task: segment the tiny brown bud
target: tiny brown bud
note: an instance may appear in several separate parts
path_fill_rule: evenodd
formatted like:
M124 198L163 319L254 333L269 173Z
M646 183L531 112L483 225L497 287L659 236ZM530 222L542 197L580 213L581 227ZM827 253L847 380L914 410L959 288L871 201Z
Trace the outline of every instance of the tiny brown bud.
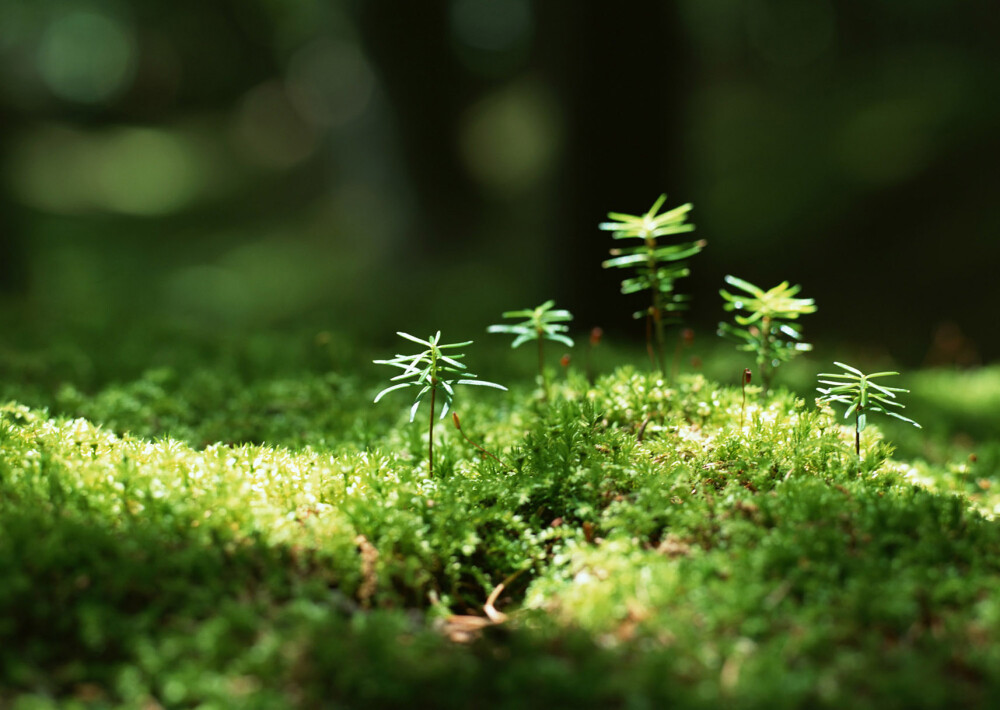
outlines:
M602 338L603 334L602 328L596 326L591 329L590 335L590 346L597 346L600 342Z
M560 364L563 368L567 368L569 366L571 358L570 354L564 354L560 359Z
M563 522L563 521L562 517L558 517L551 521L550 526L550 527L555 528L562 526Z
M461 427L460 420L456 412L453 412L453 413L452 417L455 428L461 431Z
M978 459L977 455L974 453L970 453L969 457L969 461L972 463L977 463Z
M743 375L743 384L745 385L750 383L752 378L752 373L749 368L745 368Z
M684 328L681 332L681 337L684 347L692 347L694 340L694 333L693 329L689 328Z

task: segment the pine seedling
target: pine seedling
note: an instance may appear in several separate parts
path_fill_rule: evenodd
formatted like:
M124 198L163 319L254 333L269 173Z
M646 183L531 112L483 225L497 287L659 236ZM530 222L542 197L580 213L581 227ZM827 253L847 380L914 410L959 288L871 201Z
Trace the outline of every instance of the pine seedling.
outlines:
M802 352L812 350L812 345L803 341L800 330L788 323L801 315L816 312L816 307L813 299L793 298L801 289L800 285L792 286L786 281L766 291L748 282L728 274L724 281L744 293L735 295L720 289L726 311L744 310L748 315L735 314L735 324L719 322L718 335L730 337L739 342L738 350L755 353L757 366L764 392L769 390L773 370Z
M635 275L622 281L621 292L627 294L649 291L650 304L646 309L635 312L633 316L637 319L645 318L647 347L652 366L666 376L664 325L679 320L675 315L687 308L688 296L675 293L675 282L690 273L685 259L698 254L707 243L703 240L674 244L660 244L657 238L694 231L695 226L686 221L692 205L688 203L657 215L666 199L665 193L659 197L645 215L632 215L612 212L607 215L613 221L601 223L598 228L611 232L614 239L640 239L641 245L611 249L612 258L602 262L603 268L630 268L635 270Z
M544 369L544 340L551 340L573 347L573 340L564 334L569 328L564 323L572 320L573 316L568 310L553 309L554 300L550 300L533 309L528 309L505 312L501 315L505 318L525 319L521 322L514 324L498 324L489 326L487 331L491 333L503 333L516 335L511 347L516 348L526 342L533 340L537 341L539 380L542 390L543 401L549 399L548 385Z
M372 362L399 368L404 371L389 380L397 383L379 391L374 400L375 404L388 392L414 386L418 391L410 411L410 423L414 420L417 410L426 395L430 395L429 439L428 450L429 473L433 476L433 448L436 398L440 389L444 402L439 416L443 419L451 406L457 385L474 385L491 387L506 391L506 386L478 379L476 375L468 371L461 360L465 355L455 350L471 345L472 341L450 344L440 344L440 330L425 341L403 332L396 332L399 336L427 348L414 355L397 354L394 358L386 360L376 360ZM446 349L452 355L444 355Z
M845 373L819 373L818 378L832 378L819 380L820 384L830 385L826 388L816 388L823 395L817 399L817 403L824 404L835 402L843 403L848 405L844 418L849 418L851 414L855 414L855 445L856 453L860 458L860 434L866 428L868 413L882 413L909 423L921 429L918 423L886 407L905 408L902 404L896 401L896 393L908 393L907 389L885 386L874 383L871 379L900 374L893 371L879 372L868 375L853 367L839 362L833 363L843 369Z

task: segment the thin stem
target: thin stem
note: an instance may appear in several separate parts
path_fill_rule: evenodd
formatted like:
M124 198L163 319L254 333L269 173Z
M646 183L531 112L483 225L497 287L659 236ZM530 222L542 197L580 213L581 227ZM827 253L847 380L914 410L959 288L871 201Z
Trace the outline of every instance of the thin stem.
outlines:
M680 356L684 342L682 338L678 338L674 354L671 371L671 379L676 380L678 376Z
M428 457L429 463L429 475L433 478L433 442L434 432L435 410L435 404L436 388L437 382L436 378L432 378L431 383L430 415L429 424L429 453Z
M855 427L855 438L856 454L860 460L860 430L859 426L860 412L860 407L856 410Z
M661 309L660 304L659 292L655 290L653 298L653 319L655 327L657 344L657 350L660 374L666 376L667 372L665 364L665 340Z
M637 441L642 442L647 428L652 419L659 414L657 411L646 416L638 429L637 434Z
M743 430L746 399L746 370L745 370L741 377L742 391L741 423L740 429Z
M585 370L588 383L593 384L595 380L595 376L592 359L594 350L600 341L604 331L596 326L591 330L588 347L585 354Z
M652 305L649 317L655 327L656 337L657 359L653 364L654 368L657 361L661 375L666 376L665 358L664 353L665 349L660 296L660 280L657 273L657 263L655 254L656 242L655 237L646 236L645 241L647 252L647 265L652 295ZM649 324L647 321L647 346L649 350L651 361L653 360L652 349L652 341L650 334Z
M544 370L543 330L539 329L537 331L538 353L539 376L542 387L542 401L548 401L548 386Z
M453 413L453 421L456 428L465 440L486 456L488 456L493 459L506 468L509 468L504 462L495 455L487 450L472 439L465 433L461 426L460 420L457 413Z
M650 361L651 368L655 370L656 368L656 360L654 352L653 338L652 334L653 328L653 322L652 313L648 311L646 318L646 335L647 351Z
M770 340L771 320L771 316L764 316L761 322L760 333L760 344L761 342L758 364L760 370L763 390L766 394L769 390L771 379L771 369L769 365L770 355Z

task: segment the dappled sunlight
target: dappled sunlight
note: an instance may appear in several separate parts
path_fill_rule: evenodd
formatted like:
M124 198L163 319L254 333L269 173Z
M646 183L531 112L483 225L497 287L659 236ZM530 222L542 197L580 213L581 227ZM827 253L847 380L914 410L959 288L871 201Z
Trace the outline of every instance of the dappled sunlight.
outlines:
M170 587L176 605L164 623L189 625L203 635L228 613L215 610L197 623L187 616L199 594L221 608L252 615L254 632L305 607L314 623L364 625L402 612L409 626L386 635L377 647L404 648L416 634L441 653L465 653L451 644L502 650L508 640L549 658L545 639L580 637L585 650L564 656L573 665L599 662L619 679L618 653L655 666L657 676L720 700L744 692L787 692L775 670L794 663L798 673L827 673L833 700L857 687L856 654L876 659L885 643L909 634L916 641L893 648L908 662L924 662L931 677L945 672L922 648L967 648L976 614L961 603L967 593L992 600L1000 540L996 528L977 513L985 503L950 487L973 471L963 464L944 470L918 462L893 461L874 427L866 431L864 459L855 459L848 428L788 392L752 393L742 431L737 426L743 392L693 374L672 380L624 367L589 385L579 373L571 372L542 405L524 382L509 394L462 398L465 427L499 458L484 457L449 426L437 432L439 459L432 475L427 463L426 428L409 422L407 409L370 411L375 384L358 382L358 375L311 375L239 385L221 372L193 371L183 379L164 369L84 398L78 391L63 391L57 406L91 411L92 418L64 417L12 403L0 409L2 503L11 514L28 502L37 519L87 525L91 542L140 539L167 554L115 547L122 569L108 576L87 556L72 559L110 620L135 626L114 580L131 579L128 594L157 599L157 585L137 582L146 564L191 565ZM309 655L351 643L352 635L289 638L269 631ZM189 580L216 570L199 561L206 555L252 593L230 592L227 577L208 587ZM70 616L64 632L85 646L99 632ZM920 603L933 583L933 612L958 625L928 626ZM160 654L171 632L140 626L146 644ZM212 441L214 432L255 431L260 441ZM186 648L198 666L224 675L200 647ZM966 662L988 673L978 651ZM642 673L631 681L646 692L651 688ZM571 387L586 387L586 396L566 397ZM122 663L140 663L121 650ZM133 431L166 431L153 438ZM56 608L75 608L54 596ZM279 663L276 674L296 673ZM975 638L993 638L978 626Z
M522 81L488 98L470 108L463 118L459 140L463 159L470 173L489 190L504 195L529 191L536 188L553 170L563 139L557 107L548 87L537 80Z
M173 2L169 0L0 0L0 709L297 710L326 707L429 708L804 708L987 707L1000 696L1000 377L995 319L998 209L995 163L1000 51L986 6L781 0L553 4L534 0Z

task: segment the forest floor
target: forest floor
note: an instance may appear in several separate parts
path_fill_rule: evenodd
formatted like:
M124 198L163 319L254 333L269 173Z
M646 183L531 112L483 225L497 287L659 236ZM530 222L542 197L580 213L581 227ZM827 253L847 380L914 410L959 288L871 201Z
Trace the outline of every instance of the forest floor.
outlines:
M743 364L730 354L667 378L601 354L592 383L578 364L551 369L552 396L541 402L531 373L514 367L509 392L467 387L454 398L462 432L447 418L436 423L434 475L428 471L426 407L409 423L409 403L401 392L371 403L384 384L371 356L325 332L211 345L153 333L98 347L52 343L0 352L4 404L0 408L0 707L21 710L52 708L224 708L411 707L417 698L425 707L749 707L990 707L1000 703L1000 472L1000 368L919 371L900 379L908 414L925 427L869 426L856 457L853 426L815 401L813 372L791 366L768 395L716 381ZM491 381L493 360L475 356L471 367ZM483 456L466 436L496 456Z

